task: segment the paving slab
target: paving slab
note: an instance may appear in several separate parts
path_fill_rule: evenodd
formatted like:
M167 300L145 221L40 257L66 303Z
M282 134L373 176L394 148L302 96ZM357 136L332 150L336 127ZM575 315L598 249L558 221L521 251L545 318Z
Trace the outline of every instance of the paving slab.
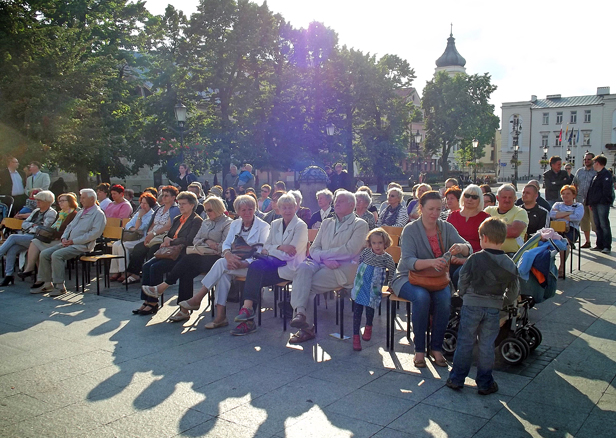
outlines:
M428 377L413 375L402 372L390 372L378 378L362 387L363 390L386 395L403 399L413 405L426 398L444 386L446 380L437 380Z
M406 401L402 402L398 397L389 396L384 394L375 395L374 392L358 389L333 403L324 409L327 414L331 413L335 413L366 422L382 426L386 426L411 408L415 405Z

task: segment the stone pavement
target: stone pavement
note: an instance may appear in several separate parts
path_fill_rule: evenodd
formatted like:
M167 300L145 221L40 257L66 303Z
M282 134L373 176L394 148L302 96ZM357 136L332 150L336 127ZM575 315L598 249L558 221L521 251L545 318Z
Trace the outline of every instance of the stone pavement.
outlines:
M443 386L448 372L430 365L421 371L412 366L413 350L404 337L405 311L400 311L395 354L385 350L385 314L376 317L373 341L363 343L363 352L353 352L350 341L338 341L327 334L337 331L334 301L320 302L318 339L297 347L286 344L290 332L283 332L280 318L274 318L271 308L263 314L263 325L254 335L232 338L226 328L206 332L202 326L212 317L205 305L184 325L166 323L166 318L176 310L174 295L168 293L166 306L153 318L131 315L131 310L139 305L138 287L132 286L128 293L118 286L96 297L94 285L85 295L72 293L57 299L27 293L29 284L18 281L16 285L0 289L0 437L227 437L418 437L612 437L616 435L616 252L608 256L584 250L581 270L560 281L557 296L531 310L531 318L543 332L543 343L522 365L494 372L501 391L486 397L477 395L472 378L460 393ZM348 307L345 313L345 333L351 332L351 315ZM236 314L238 304L229 304L229 320ZM266 304L272 307L272 295L265 293ZM616 225L616 210L612 211L612 223Z

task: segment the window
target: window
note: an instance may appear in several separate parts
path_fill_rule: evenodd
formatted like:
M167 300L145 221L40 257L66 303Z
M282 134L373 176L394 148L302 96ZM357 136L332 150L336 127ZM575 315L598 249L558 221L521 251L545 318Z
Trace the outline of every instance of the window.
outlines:
M543 113L543 125L545 125L549 124L549 113Z
M563 122L563 112L557 112L556 115L556 124L562 124Z
M591 121L591 110L585 110L584 113L584 123L590 123Z
M571 111L570 116L570 123L573 124L577 123L577 111Z
M547 134L543 134L541 143L542 147L544 147L548 146L549 136Z
M562 140L559 141L560 131L555 131L555 146L562 146Z
M590 145L590 132L583 132L584 139L583 140L583 145Z

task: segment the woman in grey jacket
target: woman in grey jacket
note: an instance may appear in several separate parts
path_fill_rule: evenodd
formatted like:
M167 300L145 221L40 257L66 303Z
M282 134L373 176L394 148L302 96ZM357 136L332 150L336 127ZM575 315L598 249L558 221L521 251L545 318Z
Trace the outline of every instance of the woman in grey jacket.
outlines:
M425 342L431 308L433 308L433 320L431 334L431 353L437 366L448 366L441 352L443 340L450 312L451 291L449 285L442 290L430 292L424 288L409 283L409 271L420 271L426 269L434 269L441 271L448 269L448 263L443 256L447 250L453 256L469 256L472 252L472 246L460 237L453 225L439 219L441 211L441 198L437 191L430 191L423 194L419 201L421 213L420 219L406 225L401 236L401 258L391 287L397 295L413 303L412 319L415 349L414 365L419 368L426 367L425 356L426 347Z

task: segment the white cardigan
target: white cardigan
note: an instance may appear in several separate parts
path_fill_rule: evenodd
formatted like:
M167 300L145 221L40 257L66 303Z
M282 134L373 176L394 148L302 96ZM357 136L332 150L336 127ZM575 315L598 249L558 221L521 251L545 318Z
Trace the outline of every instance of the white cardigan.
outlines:
M264 221L255 216L253 225L245 242L250 245L261 244L266 244L270 230L270 225ZM231 250L231 246L234 240L236 235L240 234L242 225L242 219L238 218L233 221L229 227L229 231L222 247L222 251ZM249 264L254 260L251 258L246 260ZM260 247L258 252L262 251Z
M264 248L271 255L281 260L287 261L287 265L278 268L278 275L282 278L288 280L292 280L295 274L297 267L304 261L306 257L308 238L308 233L307 224L295 215L283 233L283 218L274 220L271 225L271 230ZM293 257L276 248L281 245L293 245L296 249L296 255Z

